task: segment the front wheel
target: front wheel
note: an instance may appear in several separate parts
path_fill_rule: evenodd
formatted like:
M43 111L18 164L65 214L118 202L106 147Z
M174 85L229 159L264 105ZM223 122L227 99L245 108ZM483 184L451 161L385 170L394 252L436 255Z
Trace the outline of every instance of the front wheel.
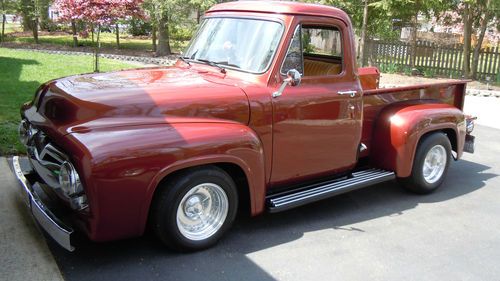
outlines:
M410 177L400 179L406 189L419 194L427 194L436 190L443 182L447 172L451 159L451 145L447 136L442 133L434 133L424 138L418 145L414 160L412 171Z
M236 215L238 202L236 188L233 179L224 171L215 167L205 167L186 171L171 178L163 185L156 196L153 208L153 226L157 235L164 244L176 250L189 251L205 249L215 244L230 227Z

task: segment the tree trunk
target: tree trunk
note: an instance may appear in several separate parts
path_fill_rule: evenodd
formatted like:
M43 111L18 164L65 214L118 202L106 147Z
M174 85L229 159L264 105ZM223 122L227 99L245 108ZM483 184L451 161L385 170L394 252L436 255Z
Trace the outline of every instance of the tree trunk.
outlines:
M470 61L471 53L470 55L471 47L472 24L471 15L471 13L469 5L466 1L464 5L463 24L464 22L464 32L463 59L463 74L466 79L470 76Z
M162 16L162 17L158 22L158 44L156 52L157 57L158 56L163 56L170 55L171 51L169 39L168 22L166 16Z
M157 50L157 30L155 25L153 25L152 30L152 46L153 52L156 52Z
M2 14L2 28L1 32L0 43L3 43L4 41L5 31L6 15L4 14Z
M35 3L38 7L37 8L40 21L39 24L40 30L49 31L51 26L51 22L48 11L50 6L51 0L39 0L35 1Z
M94 72L99 72L99 58L100 40L100 28L101 28L100 24L98 24L97 29L97 38L95 46L95 59Z
M73 46L74 48L78 47L78 42L77 31L77 27L76 22L73 18L73 20L71 20L72 33L73 39Z
M418 14L417 14L415 15L414 16L412 25L411 44L411 51L410 64L412 69L414 69L416 65L417 49L417 39L418 19Z
M33 21L33 27L32 32L33 30L33 36L35 44L39 44L38 31L38 18L36 17Z
M5 8L5 4L4 0L1 0L2 18L2 23L0 39L0 43L3 43L4 39L5 32L6 14L5 16L6 11Z
M366 31L367 27L368 11L368 0L364 0L363 22L362 24L361 35L361 39L359 47L358 59L359 57L361 66L367 65L366 64L366 52L365 48L366 44Z
M33 20L31 14L32 16L32 4L31 0L21 0L19 4L22 20L23 31L25 32L32 31L33 29Z
M484 17L480 25L480 31L476 46L474 48L473 52L472 65L471 69L472 75L471 75L473 79L477 79L478 66L479 62L479 56L482 45L484 39L487 26L490 19L490 11L489 11L491 0L487 0L485 7L485 12Z
M116 39L117 48L120 48L120 40L119 33L120 35L119 31L119 27L118 23L115 23Z
M91 24L91 33L92 43L96 42L95 41L95 37L94 39L95 36L94 33L94 26L95 25Z
M35 0L34 3L36 6L35 8L37 12L37 16L39 17L39 26L40 30L49 31L51 22L49 16L48 10L50 5L51 0Z

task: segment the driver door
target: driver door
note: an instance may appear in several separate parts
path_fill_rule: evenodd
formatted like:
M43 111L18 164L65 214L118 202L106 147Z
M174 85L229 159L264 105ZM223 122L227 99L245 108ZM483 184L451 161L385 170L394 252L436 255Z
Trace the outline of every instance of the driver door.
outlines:
M280 97L273 97L273 156L271 182L272 186L297 183L303 181L346 171L355 166L361 135L362 105L360 84L353 71L351 53L344 50L352 47L347 26L341 21L332 21L327 24L303 20L295 29L280 71L282 79L289 69L297 69L302 75L301 84L297 86L287 86ZM277 90L279 84L272 88ZM349 95L344 93L350 92L355 94Z

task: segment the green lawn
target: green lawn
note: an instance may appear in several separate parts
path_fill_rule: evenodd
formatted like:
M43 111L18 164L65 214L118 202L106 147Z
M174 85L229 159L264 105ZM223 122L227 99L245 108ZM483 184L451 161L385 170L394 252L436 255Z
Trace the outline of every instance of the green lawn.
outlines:
M21 32L22 30L22 28L20 24L14 23L6 23L5 28L5 34L7 34L15 32ZM0 26L1 28L1 23Z
M18 142L17 127L20 120L19 111L19 107L25 102L29 100L33 97L35 91L41 83L60 77L76 74L92 72L93 68L93 60L92 56L74 56L47 54L35 52L13 50L4 48L0 48L0 155L9 155L25 151L22 145ZM101 71L107 71L120 69L138 67L133 65L114 60L104 59L100 59L101 67Z

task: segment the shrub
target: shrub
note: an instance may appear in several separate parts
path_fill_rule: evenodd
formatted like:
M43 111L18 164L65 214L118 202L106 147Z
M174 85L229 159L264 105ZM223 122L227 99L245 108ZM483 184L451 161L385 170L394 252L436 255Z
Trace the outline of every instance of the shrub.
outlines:
M129 28L128 29L128 33L134 36L141 36L150 35L152 31L152 26L150 22L146 22L143 20L134 18L128 21L128 23Z
M435 77L435 70L427 68L428 69L424 69L423 71L424 77L431 78Z

